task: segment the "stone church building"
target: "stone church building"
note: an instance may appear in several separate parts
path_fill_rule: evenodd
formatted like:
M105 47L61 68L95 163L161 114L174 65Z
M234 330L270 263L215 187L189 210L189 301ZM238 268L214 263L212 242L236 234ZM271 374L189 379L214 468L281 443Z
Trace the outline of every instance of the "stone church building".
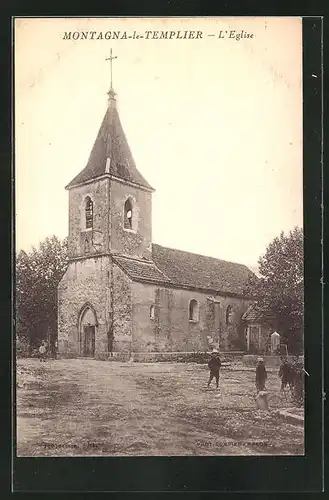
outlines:
M67 270L59 285L58 292L58 351L63 355L91 357L119 352L133 353L148 352L207 351L211 345L219 346L222 351L246 349L246 325L242 318L252 301L243 295L243 288L251 272L246 266L179 250L163 247L152 242L152 194L154 190L137 169L121 124L117 108L115 94L112 87L108 94L108 106L86 166L66 187L69 193L69 236L68 240L69 262Z

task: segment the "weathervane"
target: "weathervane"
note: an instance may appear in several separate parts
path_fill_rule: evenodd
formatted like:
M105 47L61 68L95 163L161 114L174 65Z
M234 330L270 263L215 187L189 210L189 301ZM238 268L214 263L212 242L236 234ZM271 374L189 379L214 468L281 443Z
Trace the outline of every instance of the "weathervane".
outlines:
M109 57L104 60L110 60L110 67L111 83L110 90L113 90L112 79L112 61L118 57L119 56L112 56L112 47L110 50L110 57Z

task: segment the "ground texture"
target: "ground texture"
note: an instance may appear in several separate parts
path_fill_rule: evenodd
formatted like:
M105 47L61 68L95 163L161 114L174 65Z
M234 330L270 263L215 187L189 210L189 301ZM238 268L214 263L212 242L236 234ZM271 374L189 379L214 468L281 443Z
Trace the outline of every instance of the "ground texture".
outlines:
M278 415L278 410L293 407L290 397L282 397L279 393L280 386L277 371L268 373L269 411L258 410L255 403L254 371L230 368L222 368L220 382L220 391L206 389L208 371L206 365L163 363L123 363L83 359L63 360L47 360L45 364L33 359L21 359L17 363L17 456L102 456L165 455L304 455L303 427L287 423Z

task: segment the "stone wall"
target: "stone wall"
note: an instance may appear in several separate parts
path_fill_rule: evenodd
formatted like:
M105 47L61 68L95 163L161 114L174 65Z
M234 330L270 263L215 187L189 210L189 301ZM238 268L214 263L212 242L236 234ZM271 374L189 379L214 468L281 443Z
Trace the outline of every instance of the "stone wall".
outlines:
M132 344L132 308L131 285L131 281L127 276L117 265L113 264L112 287L111 285L113 301L113 331L114 339L113 350L123 352L131 352Z
M226 351L240 349L244 341L244 335L241 317L248 306L248 302L240 299L221 296L211 297L205 293L133 282L116 264L112 265L110 256L103 256L71 261L58 289L59 353L80 355L79 332L79 320L82 309L88 303L94 308L98 323L96 328L95 343L95 356L109 352L108 332L113 331L113 352L180 352L207 351L210 346L208 337L212 338L215 346L219 342L219 348ZM198 304L198 317L196 321L189 320L189 303L193 298ZM226 313L228 305L233 307L230 317L230 323L226 325ZM154 306L154 318L150 317L150 307ZM239 346L235 339L240 339Z
M69 257L77 257L89 254L102 253L108 251L109 247L109 240L110 236L109 231L110 226L109 221L109 179L102 179L97 181L73 188L69 190L69 227L68 250ZM85 229L85 202L87 195L93 200L93 229Z
M219 304L208 299L209 294L187 290L164 287L134 282L132 286L132 335L134 352L171 351L204 351L209 349L208 335L216 341L220 340L219 347L224 350L233 350L238 348L236 338L240 338L240 343L245 347L244 329L241 321L241 317L248 307L249 302L240 299L218 296L212 298L221 303ZM197 300L199 309L199 316L196 322L189 320L189 302L193 299ZM230 304L232 307L231 324L226 324L226 309ZM150 307L154 305L154 320L150 316Z
M152 249L151 244L152 240L151 223L151 193L135 187L111 179L110 189L111 239L110 243L112 252L114 252L138 258L145 258L150 260L152 257ZM124 220L124 206L125 202L130 196L133 206L133 230L125 229L123 224Z
M281 362L281 358L280 356L262 355L266 367L270 367L275 368L280 366ZM247 366L254 367L257 365L259 355L243 355L242 360L243 364ZM294 361L294 356L287 356L287 360L291 363L295 362ZM299 356L299 361L303 363L304 363L304 356Z
M95 311L98 324L96 328L95 339L95 353L108 351L108 332L111 320L111 302L109 281L110 277L111 267L110 258L105 256L85 259L70 262L67 270L58 287L58 345L59 353L68 354L80 355L79 334L79 318L82 310L86 304L90 304Z

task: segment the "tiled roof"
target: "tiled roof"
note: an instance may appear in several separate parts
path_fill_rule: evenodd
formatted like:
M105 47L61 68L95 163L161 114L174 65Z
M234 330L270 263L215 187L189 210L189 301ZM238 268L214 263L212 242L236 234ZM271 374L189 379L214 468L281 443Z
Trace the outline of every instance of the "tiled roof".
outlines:
M138 281L140 280L144 281L157 282L169 283L170 281L156 266L153 262L133 259L120 255L113 256L113 260L134 280Z
M243 294L244 287L249 277L253 273L244 265L230 262L211 257L196 254L174 249L167 248L153 243L152 250L153 260L159 269L170 279L171 283L178 285L210 290L226 292L236 294Z
M168 248L153 244L152 249L153 262L134 259L121 255L117 255L113 256L114 261L135 281L141 281L161 283L170 285L210 290L227 293L243 295L244 286L249 277L252 273L246 266L214 258Z
M133 182L150 189L153 189L137 169L121 124L118 112L114 104L109 106L106 112L86 166L66 187L68 188L80 183L96 178L107 173L127 181ZM105 169L107 164L109 164L108 170ZM110 158L110 164L107 159Z
M269 314L264 314L264 312L259 310L257 303L256 302L252 304L251 304L247 310L242 317L242 320L246 321L250 323L260 322L264 323L265 322L271 322L271 320L275 319Z

